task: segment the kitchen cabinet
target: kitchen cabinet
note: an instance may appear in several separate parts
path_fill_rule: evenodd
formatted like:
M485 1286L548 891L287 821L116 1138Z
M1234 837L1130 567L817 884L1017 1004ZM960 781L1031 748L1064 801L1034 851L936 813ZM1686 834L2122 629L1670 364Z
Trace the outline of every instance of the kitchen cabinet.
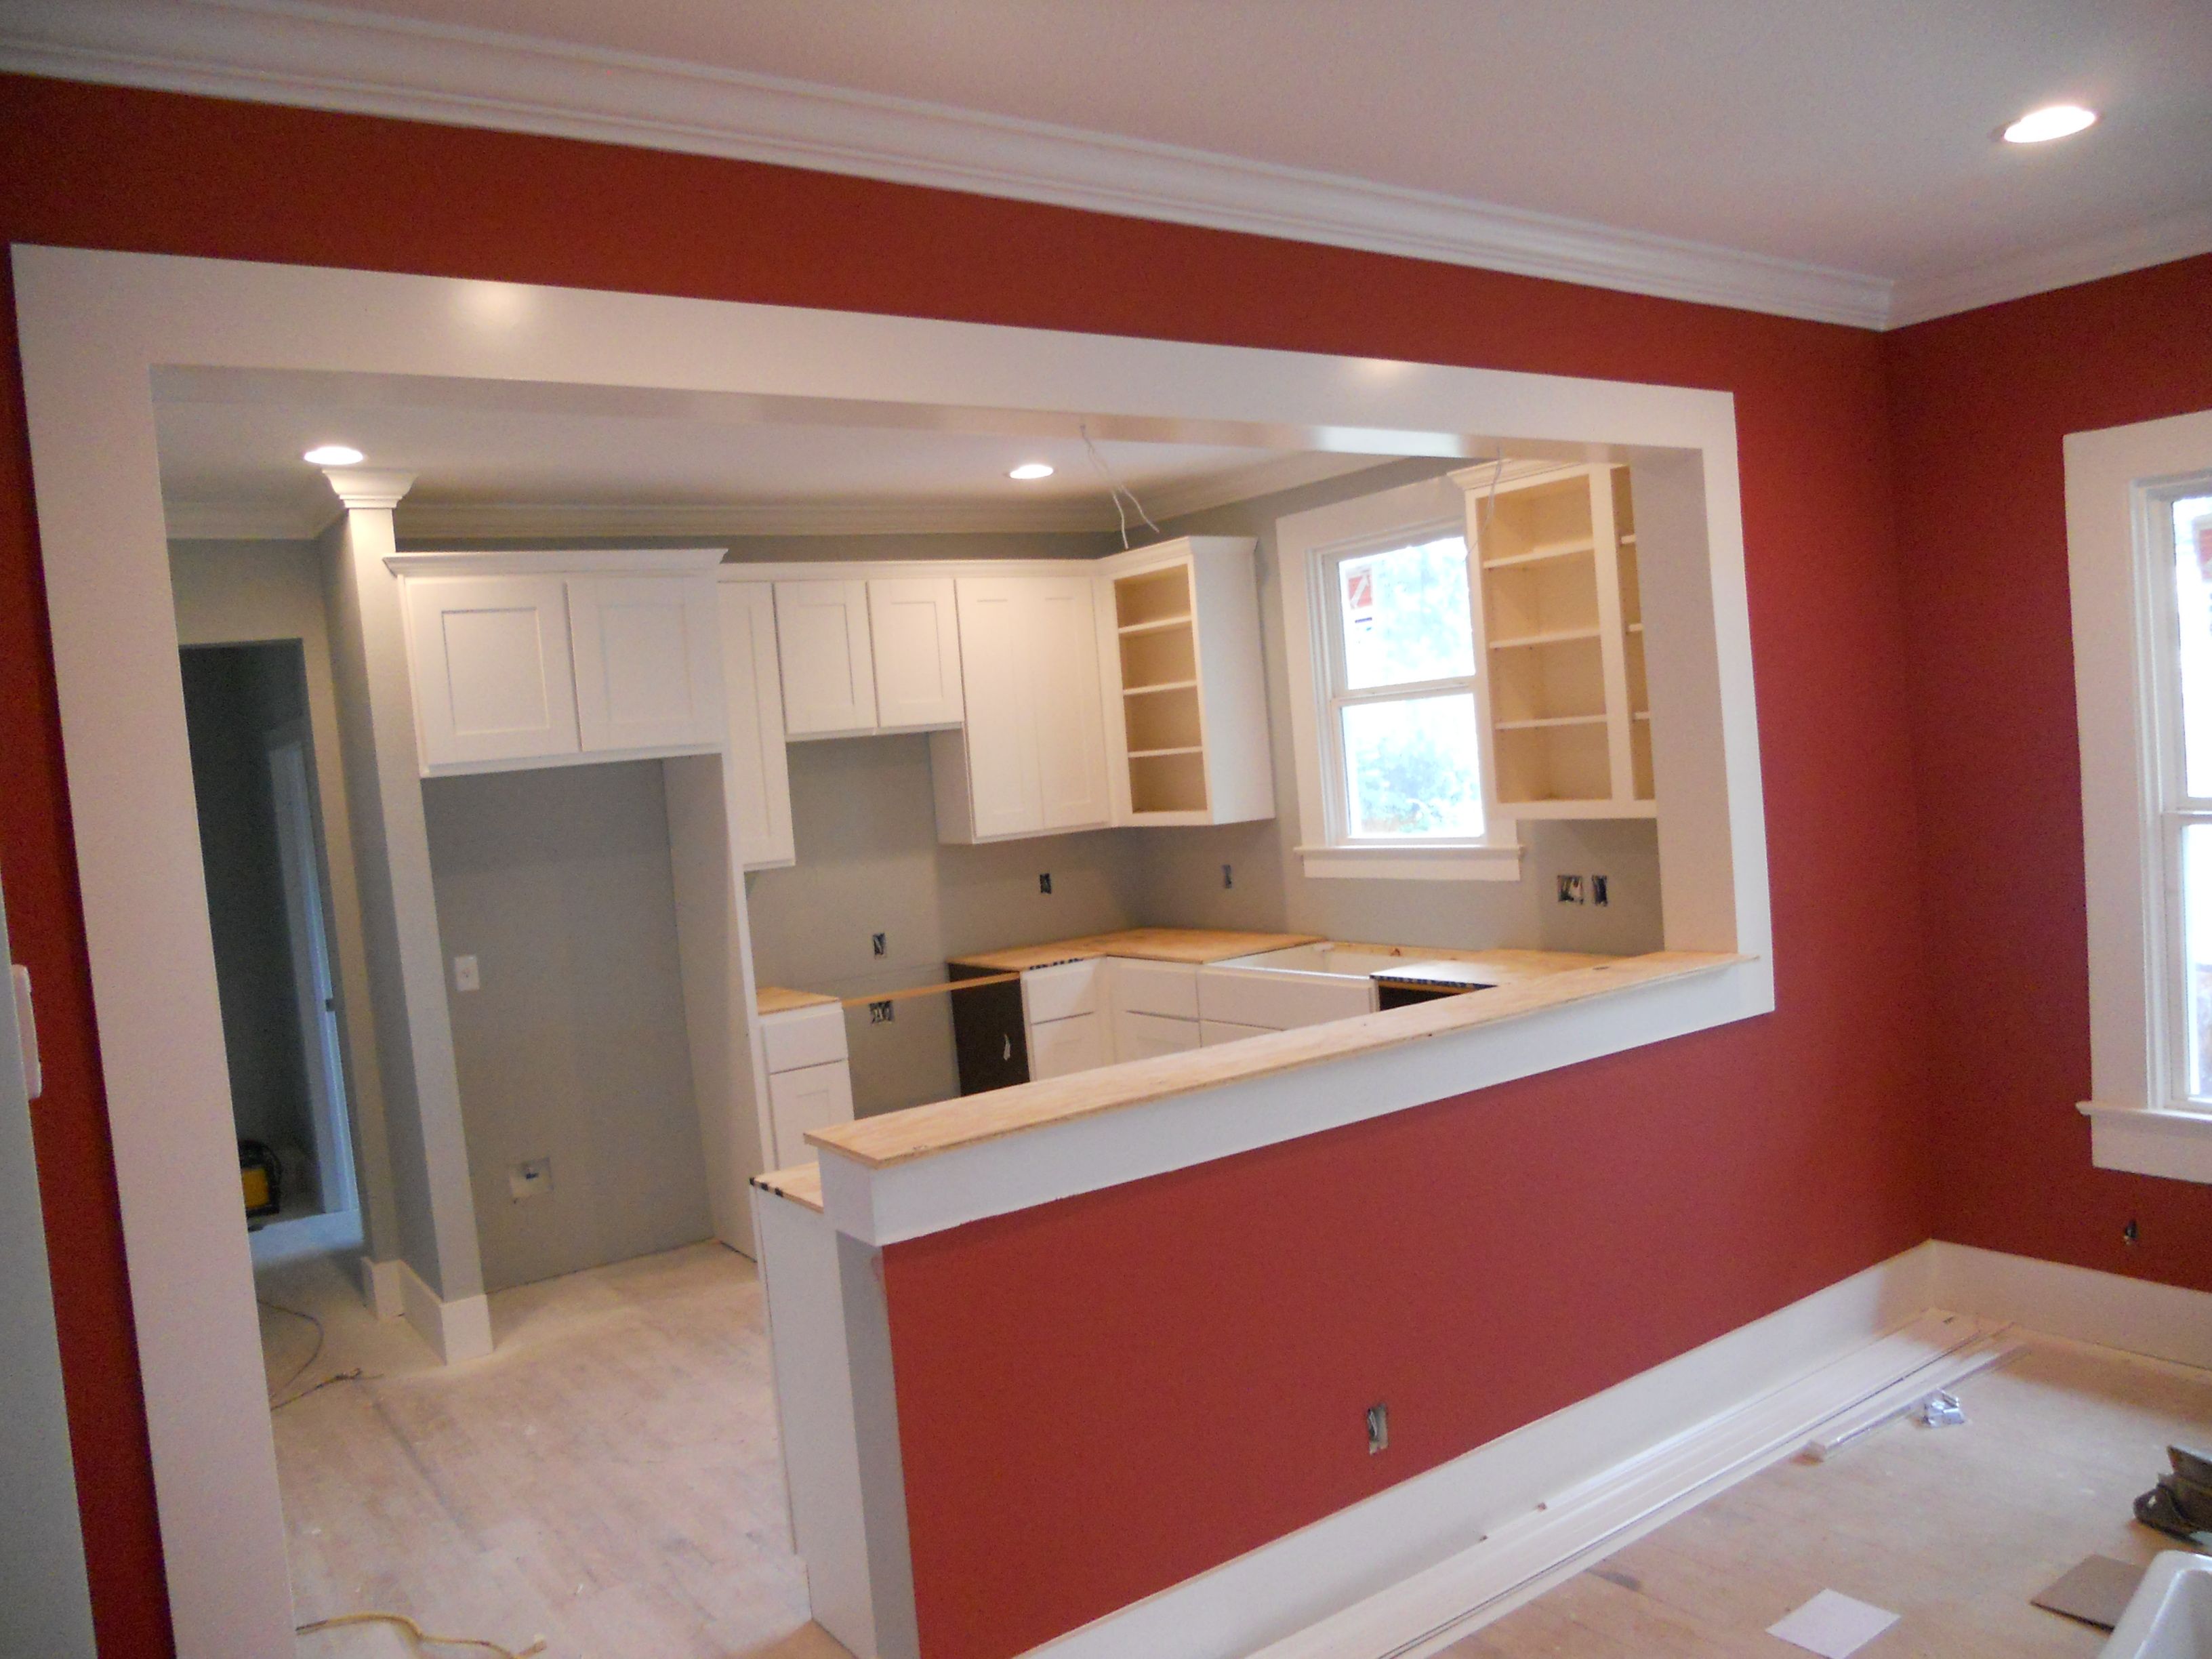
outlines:
M1033 1080L1066 1075L1111 1063L1108 1025L1101 1012L1101 986L1108 964L1091 958L1025 970L1020 982L1027 1033L1030 1078Z
M593 757L695 752L720 745L724 714L712 568L720 549L636 553L396 554L386 562L400 578L420 767L424 775L572 762Z
M1097 1013L1083 1013L1036 1024L1030 1030L1030 1077L1035 1081L1093 1069L1112 1062L1113 1056L1108 1053L1104 1023Z
M1652 817L1656 809L1631 471L1626 465L1537 466L1517 471L1510 465L1469 469L1452 476L1468 494L1468 545L1475 550L1482 600L1478 608L1486 671L1477 684L1490 740L1484 750L1486 811L1492 818Z
M933 737L932 762L940 841L965 843L1105 826L1111 820L1092 584L1088 576L961 577L955 585L966 720L963 730Z
M770 1127L774 1141L770 1166L783 1167L815 1161L816 1154L805 1140L806 1132L853 1121L854 1114L843 1012L840 1004L830 1001L762 1017L760 1023L769 1085Z
M726 726L724 776L726 808L739 862L747 871L792 865L795 858L773 592L769 583L724 580L718 585L717 599Z
M1199 971L1199 1013L1204 1021L1274 1029L1291 1029L1373 1012L1376 1006L1374 983L1366 977L1267 969L1206 967Z
M878 730L889 732L959 726L964 712L955 583L950 577L872 578L866 582L871 655L875 688Z
M862 580L780 580L773 584L786 733L792 739L865 734L878 729L877 692L869 628L867 583Z
M1112 1031L1115 1060L1118 1062L1194 1050L1202 1045L1202 1024L1194 1018L1184 1018L1116 1010Z
M1198 969L1195 965L1114 958L1104 963L1112 1052L1117 1061L1192 1049L1200 1047Z
M1209 1048L1271 1033L1281 1028L1225 1021L1204 1020L1200 1022L1201 1046Z
M1104 681L1114 820L1116 823L1172 825L1238 822L1273 817L1274 797L1251 538L1193 537L1113 556L1098 562L1100 661Z
M1027 1082L1030 1074L1027 1029L1020 983L1003 981L950 993L960 1093L966 1096ZM949 965L949 977L954 981L993 976L993 969L954 963Z
M586 752L688 747L716 744L723 734L724 715L715 585L708 577L592 574L566 579L580 747Z
M426 774L490 762L507 762L576 754L580 744L565 583L558 575L491 574L404 577L404 597L421 764Z

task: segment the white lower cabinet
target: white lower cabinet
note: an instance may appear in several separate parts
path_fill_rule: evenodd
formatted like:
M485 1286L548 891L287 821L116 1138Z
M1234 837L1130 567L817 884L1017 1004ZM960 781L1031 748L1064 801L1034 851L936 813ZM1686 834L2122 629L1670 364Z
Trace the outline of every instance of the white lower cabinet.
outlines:
M1210 1048L1255 1036L1271 1034L1280 1028L1224 1021L1204 1020L1200 1023L1201 1046Z
M1117 1009L1114 1022L1115 1060L1121 1061L1190 1051L1202 1046L1201 1023L1194 1018L1182 1018Z
M817 1161L815 1151L804 1140L806 1132L853 1121L854 1110L842 1008L834 1002L763 1016L761 1024L769 1080L769 1113L774 1146L766 1150L775 1168Z
M1030 1034L1030 1068L1032 1080L1042 1080L1100 1067L1109 1063L1103 1020L1097 1013L1085 1013L1032 1026Z
M1377 995L1370 980L1349 976L1250 969L1206 968L1198 975L1199 1013L1206 1021L1278 1030L1297 1028L1374 1012Z

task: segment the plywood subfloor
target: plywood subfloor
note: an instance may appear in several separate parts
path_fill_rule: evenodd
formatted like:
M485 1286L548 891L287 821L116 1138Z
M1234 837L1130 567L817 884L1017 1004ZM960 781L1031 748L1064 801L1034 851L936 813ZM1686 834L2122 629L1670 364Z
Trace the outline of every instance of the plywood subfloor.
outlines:
M2077 1659L2099 1653L2106 1633L2033 1607L2029 1599L2091 1553L2141 1564L2172 1542L2130 1521L2130 1502L2165 1466L2168 1441L2212 1441L2212 1374L2040 1341L2005 1366L1960 1386L1969 1423L1944 1430L1894 1422L1820 1465L1792 1461L1763 1471L1444 1651L1455 1659L1662 1659L1693 1655L1783 1659L1802 1651L1765 1634L1766 1627L1826 1587L1903 1614L1899 1623L1859 1651L1867 1659Z
M498 1352L483 1362L443 1369L404 1323L378 1324L326 1257L264 1273L263 1297L324 1317L330 1340L295 1389L333 1373L363 1368L362 1381L337 1383L276 1411L274 1422L298 1619L372 1608L406 1612L438 1633L483 1637L516 1649L544 1633L558 1659L845 1659L845 1650L808 1620L802 1565L789 1548L761 1293L752 1264L719 1245L701 1245L504 1292L491 1298ZM382 1659L410 1651L396 1630L355 1628L300 1638L301 1659ZM313 1337L305 1324L264 1308L263 1328L272 1388L304 1360Z

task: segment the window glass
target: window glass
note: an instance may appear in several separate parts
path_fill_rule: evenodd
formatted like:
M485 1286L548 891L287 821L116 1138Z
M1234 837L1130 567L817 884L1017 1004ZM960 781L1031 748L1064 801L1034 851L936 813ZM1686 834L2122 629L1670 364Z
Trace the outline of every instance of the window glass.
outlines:
M2182 884L2184 895L2183 944L2185 981L2183 999L2186 1024L2187 1092L2195 1101L2212 1100L2212 824L2194 823L2181 831Z
M1340 560L1337 567L1346 690L1356 690L1471 676L1475 668L1466 544L1455 534L1420 544Z
M2212 798L2212 495L2179 500L2173 504L2173 535L2185 783L2187 795L2197 799Z
M1484 830L1474 698L1468 691L1413 698L1349 702L1342 709L1342 734L1349 798L1348 827L1352 838L1431 836L1477 839Z

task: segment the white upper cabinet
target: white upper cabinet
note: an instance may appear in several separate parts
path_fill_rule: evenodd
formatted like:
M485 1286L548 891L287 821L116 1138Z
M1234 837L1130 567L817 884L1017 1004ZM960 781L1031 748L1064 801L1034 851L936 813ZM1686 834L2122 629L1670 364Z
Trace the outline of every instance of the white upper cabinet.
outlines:
M948 577L874 578L866 582L878 727L885 732L959 726L964 714L954 580Z
M877 694L869 627L867 582L859 580L775 581L774 587L786 732L791 738L856 735L878 730Z
M965 732L941 733L933 739L932 756L940 839L965 842L1103 826L1110 819L1091 580L1087 576L963 577L957 581L960 652L966 708Z
M582 749L588 752L704 746L717 743L722 735L724 717L714 581L707 576L592 574L568 578L568 614L574 647L576 716Z
M558 575L411 576L404 581L404 601L422 764L425 771L577 754L580 740L565 583Z
M726 715L725 782L727 810L739 861L746 870L790 865L795 861L773 593L768 582L723 581L717 592Z

